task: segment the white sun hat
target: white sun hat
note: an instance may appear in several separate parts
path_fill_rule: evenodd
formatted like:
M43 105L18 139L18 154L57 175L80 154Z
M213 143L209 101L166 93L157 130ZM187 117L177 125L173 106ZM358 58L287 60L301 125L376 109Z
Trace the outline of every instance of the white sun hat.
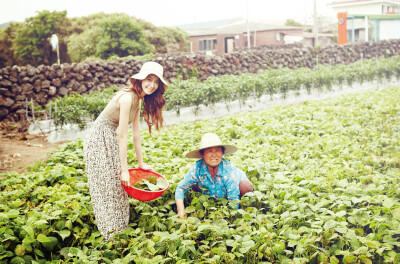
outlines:
M189 152L186 155L187 158L202 158L200 151L205 149L207 148L220 146L224 147L224 155L231 154L237 151L237 147L227 144L223 144L220 139L216 134L212 133L207 133L202 136L202 137L199 148Z
M136 74L130 77L130 80L133 85L132 79L142 80L146 78L148 75L153 74L157 76L163 83L166 90L168 87L168 83L164 80L163 75L163 68L159 63L150 61L151 62L145 62L142 66L139 72L139 73Z

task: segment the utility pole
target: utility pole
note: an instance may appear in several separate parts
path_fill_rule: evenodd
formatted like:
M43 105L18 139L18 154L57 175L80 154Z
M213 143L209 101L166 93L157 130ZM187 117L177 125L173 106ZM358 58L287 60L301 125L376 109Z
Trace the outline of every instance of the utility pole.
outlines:
M250 42L250 38L249 23L249 9L248 0L246 0L247 10L247 19L246 23L247 29L247 46L249 50L251 45Z
M314 45L315 47L319 45L318 40L318 24L317 9L316 0L312 0L314 1L314 20L313 18L314 22L313 27L314 41Z
M166 50L168 54L168 34L166 34Z

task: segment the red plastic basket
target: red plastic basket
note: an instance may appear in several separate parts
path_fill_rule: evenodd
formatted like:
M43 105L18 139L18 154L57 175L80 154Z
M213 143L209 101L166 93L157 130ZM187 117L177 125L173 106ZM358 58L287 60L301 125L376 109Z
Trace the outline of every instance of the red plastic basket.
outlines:
M129 195L134 198L141 201L149 201L158 198L165 191L170 187L168 180L162 175L153 171L145 170L138 168L134 168L132 169L128 169L130 176L130 184L132 185L141 180L142 179L146 179L151 176L161 177L167 181L167 185L164 189L157 191L148 191L139 189L132 186L127 186L123 185L123 186L125 190L128 194Z

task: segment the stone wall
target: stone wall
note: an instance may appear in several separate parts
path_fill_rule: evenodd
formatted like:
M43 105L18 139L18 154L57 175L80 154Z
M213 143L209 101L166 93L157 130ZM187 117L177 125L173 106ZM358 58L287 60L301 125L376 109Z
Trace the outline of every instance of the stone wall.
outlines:
M317 64L347 64L362 59L400 55L400 40L388 40L379 42L360 42L341 46L333 45L320 48L306 48L298 44L289 45L256 47L249 50L243 49L224 56L209 56L201 54L178 53L157 55L156 61L163 65L166 79L171 81L179 76L188 77L196 75L199 79L203 80L211 76L230 74L240 74L248 72L255 73L261 69L266 69L287 67L291 68L306 67L312 68ZM113 85L121 87L126 85L130 76L138 72L144 61L137 61L132 59L109 62L94 62L53 65L41 65L35 68L29 65L8 67L0 69L0 120L7 120L20 121L25 119L26 113L26 102L33 101L35 105L45 106L51 100L57 97L75 93L89 93L95 90L100 90Z

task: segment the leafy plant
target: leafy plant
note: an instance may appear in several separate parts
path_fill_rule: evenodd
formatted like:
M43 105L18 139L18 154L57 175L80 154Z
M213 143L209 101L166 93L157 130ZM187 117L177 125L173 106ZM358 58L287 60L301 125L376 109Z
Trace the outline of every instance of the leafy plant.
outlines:
M76 124L82 129L86 127L88 121L93 120L100 114L114 94L118 89L117 87L113 86L106 89L101 92L94 92L88 95L84 96L78 94L74 94L64 97L59 97L53 102L49 103L46 107L51 114L55 124L57 127L61 127L67 124Z
M245 113L214 120L178 124L153 133L151 138L147 130L141 131L145 162L152 165L153 169L167 178L171 187L155 200L146 202L130 199L131 216L128 229L116 235L113 240L105 243L97 229L89 195L89 188L85 174L81 140L72 141L54 150L48 161L31 166L29 173L20 174L13 172L2 173L0 185L0 263L32 262L45 263L239 263L398 263L400 246L398 227L400 223L400 177L400 121L399 86L368 92L348 95L326 101L310 101L295 105L277 107L256 113ZM214 199L197 192L190 192L184 197L188 219L177 218L174 192L179 182L190 168L194 161L185 159L183 153L198 146L202 133L216 131L223 142L228 142L240 148L235 154L225 157L244 171L255 186L255 191L241 198L238 209L230 209L227 199ZM128 162L131 167L137 167L133 142L128 147Z
M150 176L150 177L146 179L142 179L134 184L133 187L137 188L138 189L149 191L158 191L163 189L167 187L168 184L166 180L161 177Z
M199 75L199 72L195 63L189 61L184 64L182 64L178 65L179 69L176 74L177 78L183 80L192 79L190 78L198 79Z

